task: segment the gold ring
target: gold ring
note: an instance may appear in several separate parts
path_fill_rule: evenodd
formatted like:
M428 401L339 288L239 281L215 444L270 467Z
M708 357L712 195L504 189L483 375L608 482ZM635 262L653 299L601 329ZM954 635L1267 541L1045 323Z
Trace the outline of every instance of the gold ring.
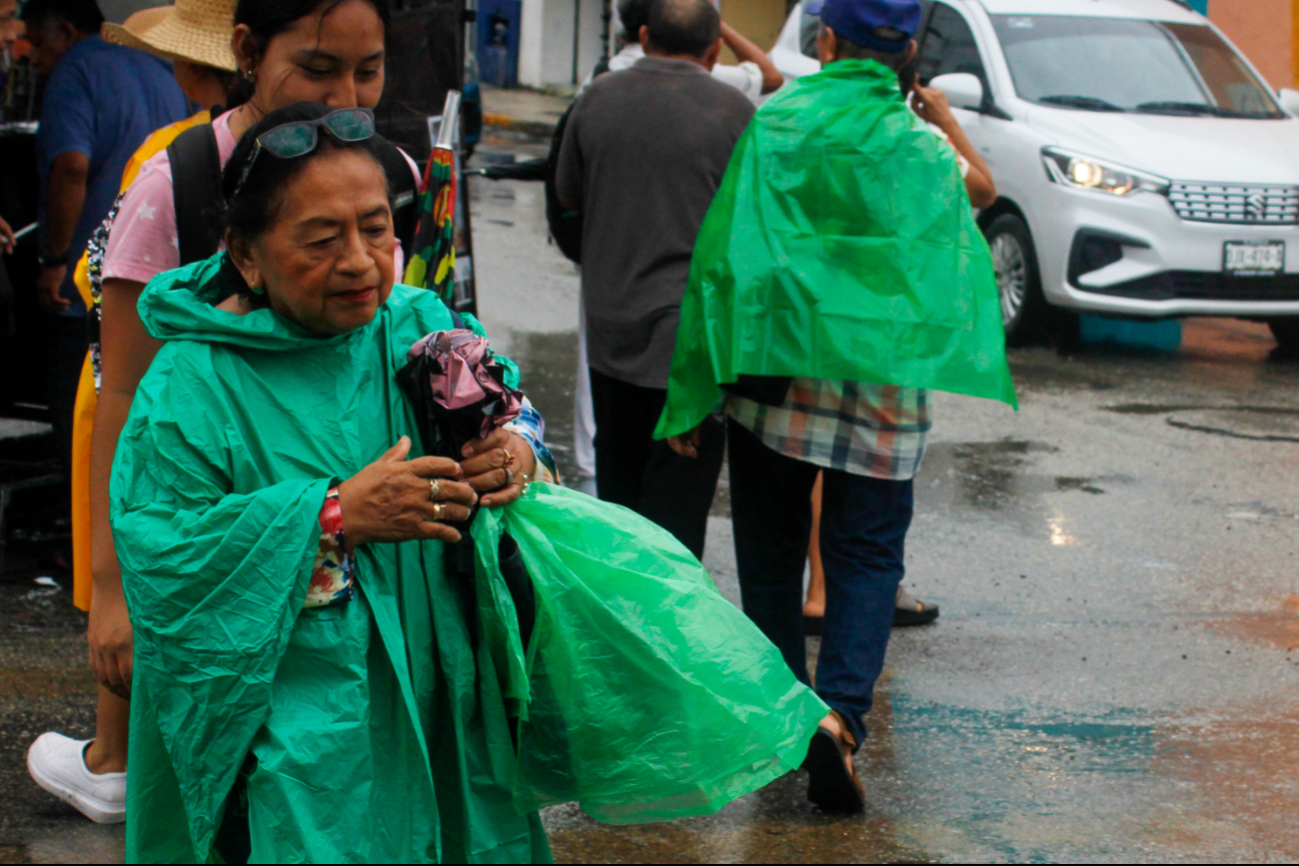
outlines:
M513 465L515 458L513 454L506 448L502 447L502 450L505 456L505 460L503 464L503 468L507 468Z
M441 503L434 503L434 520L441 520L443 515L444 505Z
M440 490L440 480L435 478L430 478L429 481L430 492L429 497L431 501L435 501L439 498Z

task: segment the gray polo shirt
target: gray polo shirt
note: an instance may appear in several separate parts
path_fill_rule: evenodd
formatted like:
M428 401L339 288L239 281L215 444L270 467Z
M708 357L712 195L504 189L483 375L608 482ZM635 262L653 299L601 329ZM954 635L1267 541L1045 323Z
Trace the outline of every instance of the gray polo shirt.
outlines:
M605 375L643 387L666 388L694 241L737 141L755 111L752 103L737 90L712 78L698 63L648 56L624 71L609 73L596 79L578 100L570 116L561 148L556 179L560 199L583 208L582 287L590 366Z

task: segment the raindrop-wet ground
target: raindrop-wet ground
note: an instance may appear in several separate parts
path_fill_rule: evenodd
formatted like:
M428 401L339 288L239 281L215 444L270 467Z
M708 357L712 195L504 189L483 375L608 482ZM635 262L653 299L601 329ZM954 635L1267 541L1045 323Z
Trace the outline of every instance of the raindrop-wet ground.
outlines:
M917 486L916 520L908 540L908 587L943 610L935 626L896 631L858 765L867 789L867 812L854 818L824 814L805 801L805 778L794 773L704 819L632 827L601 826L570 805L548 809L544 817L560 862L1290 861L1299 854L1299 573L1295 558L1299 520L1299 366L1278 358L1265 326L1235 320L1191 320L1175 353L1090 344L1065 356L1044 347L1011 352L1022 409L936 394L931 447ZM12 567L0 592L0 862L120 861L121 829L94 827L32 785L22 766L26 745L47 728L89 736L94 686L84 664L83 617L69 611L64 592L32 596L34 571L15 578ZM573 479L572 410L579 283L576 270L546 241L541 184L471 180L481 317L498 346L521 364L525 388L547 418L550 440L564 473ZM714 508L705 562L725 595L738 601L725 479ZM487 153L534 155L545 148L498 139L482 146Z

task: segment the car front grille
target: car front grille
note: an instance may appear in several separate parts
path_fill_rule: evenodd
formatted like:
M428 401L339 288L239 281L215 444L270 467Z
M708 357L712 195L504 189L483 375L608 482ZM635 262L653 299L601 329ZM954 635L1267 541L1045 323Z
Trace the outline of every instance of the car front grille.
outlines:
M1169 200L1180 218L1189 221L1219 223L1269 225L1291 225L1299 223L1299 187L1246 184L1222 184L1174 182L1167 193Z
M1270 276L1249 277L1229 275L1218 272L1169 271L1105 287L1080 287L1087 292L1144 300L1277 301L1299 301L1299 274L1283 273Z

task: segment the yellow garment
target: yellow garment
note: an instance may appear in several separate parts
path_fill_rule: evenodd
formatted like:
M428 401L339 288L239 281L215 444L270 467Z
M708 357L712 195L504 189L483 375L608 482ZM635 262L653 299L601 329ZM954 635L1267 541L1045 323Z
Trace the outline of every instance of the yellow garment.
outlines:
M71 484L74 606L89 612L92 593L90 500L89 493L89 471L92 433L97 397L92 358L89 352L84 363L79 383L74 414ZM187 119L171 124L152 133L131 157L124 170L120 189L123 193L134 180L144 162L167 148L179 134L196 125L211 122L209 110L203 110ZM88 267L88 252L84 252L74 270L74 282L88 310L92 309L93 303Z

